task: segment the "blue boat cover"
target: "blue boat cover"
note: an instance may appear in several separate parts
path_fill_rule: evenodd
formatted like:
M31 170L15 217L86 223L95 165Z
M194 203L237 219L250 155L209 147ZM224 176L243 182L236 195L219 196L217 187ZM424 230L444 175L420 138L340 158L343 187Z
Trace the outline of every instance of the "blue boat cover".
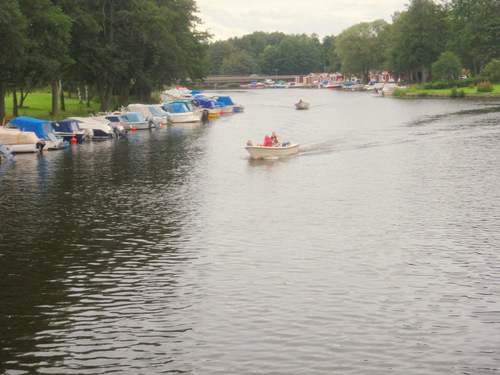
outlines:
M234 103L231 98L232 97L226 96L219 96L217 100L219 102L223 103L227 106L230 105L228 106L234 105Z
M187 107L186 104L182 103L178 103L174 102L175 103L167 103L162 106L165 110L171 113L186 113L190 112Z
M16 118L9 121L12 124L16 126L23 131L29 131L33 132L40 138L44 139L48 138L48 133L54 133L53 128L50 121L33 118L28 117L24 116L21 116Z
M201 91L195 90L193 90L189 93L194 96L198 94L201 94Z
M59 121L53 122L51 123L54 130L54 131L71 133L81 131L77 120L66 119L66 120Z
M122 116L118 115L109 115L104 117L111 122L117 123L121 122L125 122L125 120L120 117Z
M213 109L217 108L215 102L211 99L204 98L201 98L193 100L193 102L196 106L204 108Z

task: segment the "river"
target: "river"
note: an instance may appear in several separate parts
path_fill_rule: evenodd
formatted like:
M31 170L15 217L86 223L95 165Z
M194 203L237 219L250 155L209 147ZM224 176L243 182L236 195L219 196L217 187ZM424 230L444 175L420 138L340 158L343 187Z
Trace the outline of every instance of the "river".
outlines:
M201 124L169 125L157 130L133 132L127 139L74 145L67 150L45 152L41 155L18 155L17 161L0 163L0 373L7 375L32 374L140 374L253 375L258 374L487 375L500 373L500 101L482 99L387 99L365 92L345 92L321 89L260 89L227 91L234 101L244 105L246 111ZM281 139L300 143L299 154L284 159L250 160L244 146L248 138L257 143L274 130ZM300 99L311 103L310 110L296 111L293 105Z

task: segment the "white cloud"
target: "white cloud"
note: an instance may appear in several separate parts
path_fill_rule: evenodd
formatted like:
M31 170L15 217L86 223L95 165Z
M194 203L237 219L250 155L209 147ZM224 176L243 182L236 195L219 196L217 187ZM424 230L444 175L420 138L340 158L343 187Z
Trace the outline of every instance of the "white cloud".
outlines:
M391 23L393 12L405 10L409 0L359 0L355 2L351 0L311 0L307 1L283 0L197 0L199 15L204 23L198 28L202 30L209 29L214 35L214 40L224 40L234 36L238 37L258 31L270 32L279 31L289 34L308 34L317 33L321 38L327 35L337 35L349 27L361 22L369 22L382 18Z

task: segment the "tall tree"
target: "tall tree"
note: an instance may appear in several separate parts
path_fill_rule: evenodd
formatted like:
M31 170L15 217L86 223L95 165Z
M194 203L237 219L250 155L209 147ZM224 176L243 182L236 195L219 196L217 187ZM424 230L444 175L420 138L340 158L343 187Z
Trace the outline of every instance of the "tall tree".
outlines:
M52 91L52 115L57 116L59 111L58 104L59 94L58 85L63 69L71 63L68 49L70 38L71 18L64 14L60 6L56 5L51 0L38 0L34 2L29 0L19 0L20 8L23 13L28 20L29 26L26 30L26 37L30 42L27 48L27 58L25 62L32 70L31 78L43 84L50 84Z
M340 58L342 62L342 70L346 73L361 74L366 83L368 79L368 74L371 69L376 69L380 68L382 63L385 59L385 46L386 40L385 31L388 27L388 23L381 19L368 23L370 22L363 22L350 27L339 35L336 45L335 52Z
M420 81L426 82L429 75L431 64L438 59L439 55L444 51L444 47L449 37L449 26L446 20L447 13L444 7L436 4L431 0L412 0L408 6L408 10L397 14L393 18L393 24L391 36L391 59L393 69L409 72L419 72Z
M26 28L28 24L26 19L22 13L17 0L5 0L0 3L0 97L0 122L6 115L5 99L7 88L16 80L16 76L22 78L18 76L19 68L22 65L26 58L25 52L27 47L28 41L25 36Z
M500 56L500 2L497 0L451 0L449 15L453 32L453 37L449 45L451 49L459 55L470 71L477 75L484 66L491 60Z

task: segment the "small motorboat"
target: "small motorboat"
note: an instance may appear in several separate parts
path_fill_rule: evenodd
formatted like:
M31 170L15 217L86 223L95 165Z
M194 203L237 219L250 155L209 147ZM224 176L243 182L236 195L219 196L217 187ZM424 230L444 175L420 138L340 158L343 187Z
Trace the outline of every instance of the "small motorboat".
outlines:
M252 159L259 159L273 157L284 157L293 155L298 153L299 149L299 144L297 143L284 142L284 143L273 146L259 146L261 145L253 146L247 146L245 147L249 154Z
M307 102L305 102L301 100L299 102L295 104L296 109L302 110L305 109L309 109L309 103Z

